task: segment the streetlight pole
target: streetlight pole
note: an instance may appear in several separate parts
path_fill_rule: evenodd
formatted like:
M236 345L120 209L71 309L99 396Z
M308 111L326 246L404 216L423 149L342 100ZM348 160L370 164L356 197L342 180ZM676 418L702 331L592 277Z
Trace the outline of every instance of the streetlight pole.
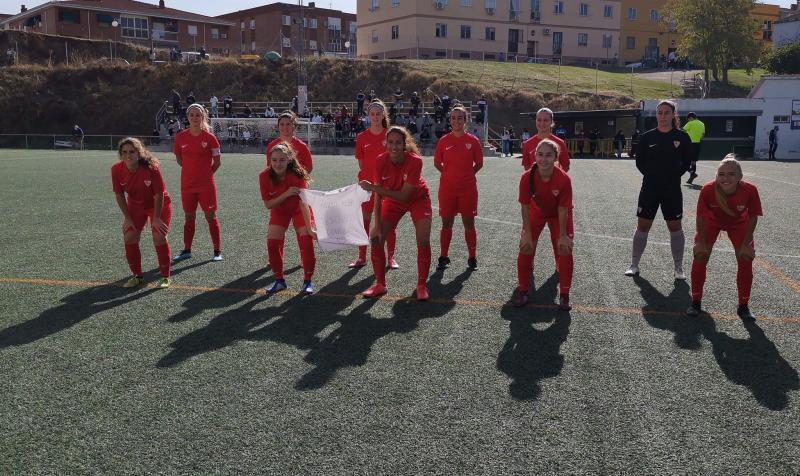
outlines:
M114 29L115 34L114 37L114 54L112 54L112 62L117 55L115 54L117 45L116 46L117 40L118 28L120 24L121 23L117 20L119 19L114 19L111 24Z

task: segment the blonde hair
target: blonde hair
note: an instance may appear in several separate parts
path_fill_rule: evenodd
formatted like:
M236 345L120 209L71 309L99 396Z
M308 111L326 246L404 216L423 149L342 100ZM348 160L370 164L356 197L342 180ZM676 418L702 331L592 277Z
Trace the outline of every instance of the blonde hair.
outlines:
M187 107L186 113L188 118L189 109L190 110L194 108L199 110L202 116L201 129L209 133L211 129L209 121L209 116L207 111L204 106L198 103L194 103Z
M384 129L388 129L389 125L387 117L387 110L385 104L379 99L374 99L367 108L367 114L369 114L369 111L374 108L377 108L381 110L383 117L381 123Z
M295 149L288 142L281 141L270 150L269 159L271 159L272 154L276 151L284 153L288 158L287 171L290 171L305 182L309 184L311 180L308 173L298 161ZM280 183L280 179L274 169L270 167L268 173L274 185Z
M718 183L715 181L714 188L716 201L720 208L729 216L735 217L736 215L730 208L727 202L727 198ZM740 162L737 160L735 154L729 152L723 159L718 166L717 170L726 165L732 164L737 170L740 180L743 175Z
M148 151L140 139L132 137L125 137L118 142L118 154L121 161L122 157L122 148L126 145L131 145L136 150L139 157L139 164L155 171L159 168L159 160Z
M413 153L419 155L419 150L413 139L412 135L408 131L407 129L401 126L393 125L388 130L386 136L388 139L389 134L395 133L399 134L403 137L404 145L404 151Z

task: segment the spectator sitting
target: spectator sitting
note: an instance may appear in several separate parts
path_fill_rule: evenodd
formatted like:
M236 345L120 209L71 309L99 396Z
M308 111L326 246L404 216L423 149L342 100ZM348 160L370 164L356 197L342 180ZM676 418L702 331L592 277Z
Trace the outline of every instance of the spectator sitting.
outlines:
M312 123L318 124L323 123L323 119L321 115L320 115L318 111L313 117L312 119Z
M247 118L253 117L253 112L249 105L250 104L245 103L244 113L244 117L248 117Z
M398 87L397 89L396 87L394 94L393 93L394 99L394 105L397 109L398 111L402 111L403 107L403 102L404 94L402 90Z
M72 131L73 146L79 149L79 150L83 150L84 132L79 126L80 125L75 124Z
M274 118L276 117L276 113L273 107L269 106L265 109L265 111L264 116L267 118Z
M196 102L195 95L194 97L193 91L190 91L186 98L186 103L187 107Z
M225 117L232 117L233 111L232 106L234 101L232 97L228 95L226 95L223 99L223 103L224 113Z

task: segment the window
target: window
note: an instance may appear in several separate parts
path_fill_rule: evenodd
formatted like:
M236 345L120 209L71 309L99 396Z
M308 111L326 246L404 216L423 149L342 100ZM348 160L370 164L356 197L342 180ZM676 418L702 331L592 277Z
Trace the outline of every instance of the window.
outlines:
M612 47L612 35L608 34L604 34L603 36L602 45L603 48L608 49Z
M461 0L460 4L464 7L469 7L473 6L473 4L472 0Z
M648 47L654 50L658 48L658 38L654 37L650 37L649 39L648 37Z
M636 47L636 38L633 36L627 36L626 39L626 49L635 49Z
M227 39L228 37L228 33L224 32L220 34L220 39Z
M613 6L609 5L605 5L604 8L604 17L609 18L613 18Z
M581 47L587 47L588 43L588 34L584 33L579 33L578 36L578 46Z
M250 22L250 29L252 30L256 28L256 23L255 19L251 19Z
M485 5L486 13L490 15L493 15L495 11L496 7L496 0L485 0Z
M290 38L286 37L282 37L282 47L285 47L290 48L291 46L291 42Z
M493 27L486 27L485 30L485 39L489 41L494 41L495 39L495 28Z
M436 25L435 32L435 36L438 38L445 38L447 35L447 25L442 23L437 23Z
M471 37L471 26L469 25L461 25L460 28L460 38L463 39L470 39Z
M219 39L219 29L217 28L211 28L211 32L210 34L212 39Z
M240 29L243 30L245 29L245 23L243 20L240 24Z
M775 115L777 116L773 116L773 123L789 123L789 116L787 115Z
M256 51L256 43L255 41L251 41L250 49L251 53Z
M560 55L562 52L562 46L563 32L553 32L553 44L552 46L553 54Z
M375 43L379 41L379 37L378 32L377 30L372 30L371 33L371 39L373 43Z
M198 34L198 29L196 25L187 25L187 31L190 36L197 36Z
M379 7L379 0L371 0L371 5L370 10L373 11L378 9Z
M564 5L563 1L556 1L555 0L554 5L553 13L557 15L562 15L564 12Z
M285 26L291 26L291 17L288 15L282 15L282 25Z
M541 17L541 11L540 0L531 0L531 20L536 22L540 21Z
M581 3L579 6L579 12L580 16L588 16L589 5L586 3Z
M635 8L629 8L628 11L628 20L636 20L637 16L637 9Z
M399 25L393 25L391 28L391 39L398 39L399 37Z
M725 132L728 133L732 133L734 128L734 121L732 120L726 120L725 123Z
M328 29L331 30L341 30L341 18L335 17L328 17Z
M509 7L509 19L513 21L519 21L520 17L520 0L510 0Z
M762 32L762 39L766 41L771 41L772 39L772 31L768 31L766 30Z
M130 17L126 17L124 16L120 18L121 32L121 37L132 38L146 39L149 38L148 18Z
M654 9L651 9L650 12L650 21L653 22L658 22L659 19L658 10Z
M445 51L436 51L435 54L436 57L441 57L446 58L447 54L447 52Z
M104 27L108 27L112 26L112 23L114 19L112 15L100 14L96 14L96 21L98 25L99 26Z
M394 9L394 7L398 7L400 5L400 1L398 0L392 0L391 5ZM377 8L377 7L378 6L374 7Z
M468 52L460 52L459 55L460 58L465 59L469 59L471 58L471 54Z
M78 10L59 9L58 14L58 21L60 22L69 23L80 24L80 11Z
M318 28L318 22L316 18L309 18L307 22L307 28L316 29Z

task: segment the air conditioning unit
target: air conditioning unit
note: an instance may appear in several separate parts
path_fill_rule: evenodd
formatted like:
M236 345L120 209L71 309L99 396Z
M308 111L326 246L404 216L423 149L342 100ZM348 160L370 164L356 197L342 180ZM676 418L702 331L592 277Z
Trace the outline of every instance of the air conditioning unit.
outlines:
M435 0L434 5L437 10L443 10L445 5L443 1L436 1Z
M495 11L495 9L493 8L486 8L486 13L489 15L494 15Z
M543 35L545 36L549 36L551 33L551 29L549 28L544 28L543 31Z

